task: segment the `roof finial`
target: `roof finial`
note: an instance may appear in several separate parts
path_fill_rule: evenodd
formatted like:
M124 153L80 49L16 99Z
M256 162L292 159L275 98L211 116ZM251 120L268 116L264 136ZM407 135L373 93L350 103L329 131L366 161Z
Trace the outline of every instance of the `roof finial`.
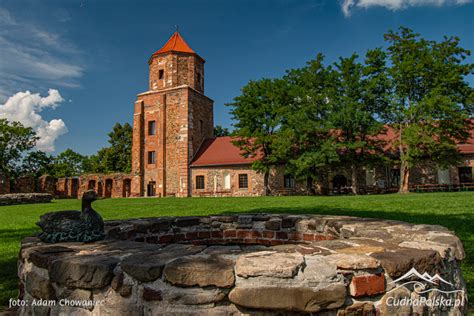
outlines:
M179 25L177 24L175 25L176 31L177 32L179 33Z

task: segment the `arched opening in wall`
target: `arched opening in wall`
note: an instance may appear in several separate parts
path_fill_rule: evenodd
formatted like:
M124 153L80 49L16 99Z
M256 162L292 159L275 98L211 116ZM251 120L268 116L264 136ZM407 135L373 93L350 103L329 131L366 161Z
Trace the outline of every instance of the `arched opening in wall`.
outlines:
M96 182L95 180L89 180L87 188L89 190L95 190Z
M105 197L110 198L112 195L113 184L113 180L111 179L106 179L105 182Z
M79 179L75 178L72 179L71 190L71 197L77 198L78 197L79 185Z
M333 179L333 189L334 193L343 193L347 186L347 178L343 175L335 175Z
M102 181L100 181L98 182L97 195L101 197L103 196L103 185Z
M124 179L123 182L123 189L122 196L125 197L129 197L131 194L131 179Z

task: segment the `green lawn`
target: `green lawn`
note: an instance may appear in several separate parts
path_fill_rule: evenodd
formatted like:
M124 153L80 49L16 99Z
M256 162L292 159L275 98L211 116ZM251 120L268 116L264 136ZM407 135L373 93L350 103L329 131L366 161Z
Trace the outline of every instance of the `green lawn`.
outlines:
M265 197L243 198L193 198L183 199L175 198L153 199L108 199L95 202L94 207L106 219L113 219L160 216L176 216L263 212L276 213L299 213L345 215L401 220L413 223L437 224L445 226L454 231L462 240L467 256L462 265L464 277L467 281L471 305L474 300L474 192L461 192L457 193L431 193L423 194L322 197ZM56 200L49 204L38 204L0 207L0 305L6 305L10 297L17 297L16 263L20 241L23 237L31 235L37 230L35 224L40 214L55 210L80 209L80 200Z

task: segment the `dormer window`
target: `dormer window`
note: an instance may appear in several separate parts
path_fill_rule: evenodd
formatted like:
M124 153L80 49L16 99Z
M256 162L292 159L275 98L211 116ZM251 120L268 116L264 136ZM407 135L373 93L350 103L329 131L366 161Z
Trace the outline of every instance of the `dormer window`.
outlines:
M164 71L165 70L161 69L159 71L159 78L160 80L164 79Z

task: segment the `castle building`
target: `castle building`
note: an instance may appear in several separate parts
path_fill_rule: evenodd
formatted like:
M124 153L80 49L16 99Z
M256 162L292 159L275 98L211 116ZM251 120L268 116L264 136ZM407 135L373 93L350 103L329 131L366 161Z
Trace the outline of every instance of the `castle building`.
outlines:
M148 91L138 94L134 109L133 130L132 169L132 196L174 196L185 197L190 195L190 172L189 167L193 157L204 140L213 136L213 101L205 95L204 59L191 49L178 32L175 32L165 45L153 54L149 60L149 84Z
M264 175L251 169L252 163L260 157L243 157L239 148L234 145L231 137L213 137L214 122L213 113L213 100L205 95L205 60L186 43L179 33L175 32L164 46L153 54L149 60L149 79L148 90L139 94L134 105L133 127L132 174L89 174L74 178L63 178L55 180L43 178L39 185L39 192L50 192L60 197L80 197L85 190L95 189L100 197L157 197L174 196L178 197L201 196L255 196L267 194L275 195L345 193L351 185L350 171L342 167L331 170L320 176L320 182L311 184L304 180L298 180L289 174L285 174L284 166L275 166L269 173L267 191L264 187ZM470 139L464 144L459 144L458 149L464 158L459 165L441 169L428 159L425 164L412 169L410 183L413 189L420 185L439 184L451 189L474 189L474 129ZM376 192L394 192L398 190L400 171L397 165L383 165L359 170L359 187L367 193ZM388 143L396 139L395 131L390 130L383 137ZM24 181L15 187L26 187Z

